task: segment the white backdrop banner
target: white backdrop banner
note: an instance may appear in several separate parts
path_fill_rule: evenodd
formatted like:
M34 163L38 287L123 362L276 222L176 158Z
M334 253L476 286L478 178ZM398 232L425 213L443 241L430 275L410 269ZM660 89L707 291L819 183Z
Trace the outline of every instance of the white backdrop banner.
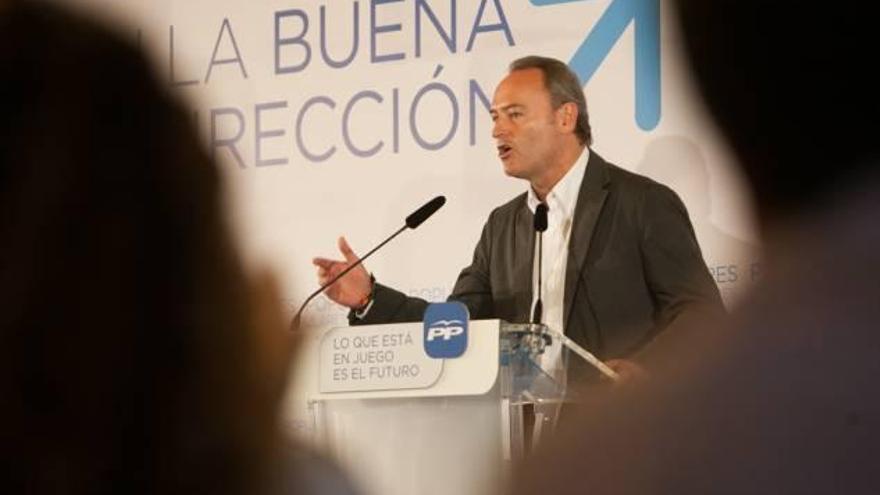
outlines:
M150 54L167 88L192 104L192 116L208 148L227 173L236 228L249 255L270 261L282 277L287 306L292 312L317 285L311 258L317 255L338 256L335 239L343 234L361 254L401 226L406 215L438 193L448 197L447 205L418 230L401 236L367 263L381 282L432 301L445 299L460 269L468 263L488 212L527 188L525 183L504 176L492 142L488 105L511 60L534 53L566 60L584 82L596 150L609 161L661 181L676 190L687 205L708 265L729 305L760 276L750 212L741 179L694 92L683 59L679 38L667 3L654 0L196 0L67 0L108 18L131 40L141 44ZM304 321L317 329L345 324L344 312L320 296L305 313Z

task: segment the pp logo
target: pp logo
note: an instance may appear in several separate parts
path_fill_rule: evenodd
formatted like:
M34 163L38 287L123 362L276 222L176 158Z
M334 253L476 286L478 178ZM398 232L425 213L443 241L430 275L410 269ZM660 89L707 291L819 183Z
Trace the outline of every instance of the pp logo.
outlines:
M456 302L430 304L424 313L424 346L426 354L433 358L458 358L466 351L468 340L468 324L469 316L467 308L464 304Z

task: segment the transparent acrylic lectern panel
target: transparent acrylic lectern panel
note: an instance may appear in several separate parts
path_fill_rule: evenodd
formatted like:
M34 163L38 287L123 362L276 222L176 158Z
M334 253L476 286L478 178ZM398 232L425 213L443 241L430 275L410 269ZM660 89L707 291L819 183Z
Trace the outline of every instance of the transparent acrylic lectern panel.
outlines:
M507 401L510 446L507 460L518 460L526 457L545 435L555 428L566 391L566 372L569 355L568 349L564 347L558 348L559 356L554 367L541 360L552 345L561 345L548 336L545 325L502 323L499 342L501 365L499 376L503 400Z

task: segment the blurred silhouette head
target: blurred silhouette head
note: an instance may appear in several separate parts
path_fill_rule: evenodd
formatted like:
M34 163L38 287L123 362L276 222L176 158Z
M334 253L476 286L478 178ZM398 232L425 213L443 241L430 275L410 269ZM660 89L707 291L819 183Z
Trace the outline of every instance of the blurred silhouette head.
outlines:
M880 101L874 96L880 83L867 53L874 44L872 18L843 8L814 8L791 2L767 2L756 0L679 0L677 6L688 54L699 86L711 112L732 145L753 188L761 221L765 224L820 208L836 194L858 183L879 156Z
M0 491L39 493L255 493L274 449L275 409L284 385L260 359L262 334L253 325L257 304L223 218L219 172L204 154L183 110L164 93L138 52L90 22L46 4L22 1L0 10L0 93L3 99L0 119L0 395L4 398L0 421Z

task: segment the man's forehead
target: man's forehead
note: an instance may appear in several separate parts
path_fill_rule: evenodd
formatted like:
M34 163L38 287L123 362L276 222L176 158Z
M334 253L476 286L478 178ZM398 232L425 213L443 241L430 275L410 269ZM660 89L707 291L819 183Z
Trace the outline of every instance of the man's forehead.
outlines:
M530 103L534 103L536 99L542 101L545 97L549 102L549 94L544 86L543 73L538 69L529 68L511 72L500 82L495 91L490 110L498 111L515 106L526 106Z
M540 69L531 67L529 68L517 69L509 72L506 77L502 80L501 84L508 83L513 83L527 85L534 85L543 87L544 83L544 74Z

